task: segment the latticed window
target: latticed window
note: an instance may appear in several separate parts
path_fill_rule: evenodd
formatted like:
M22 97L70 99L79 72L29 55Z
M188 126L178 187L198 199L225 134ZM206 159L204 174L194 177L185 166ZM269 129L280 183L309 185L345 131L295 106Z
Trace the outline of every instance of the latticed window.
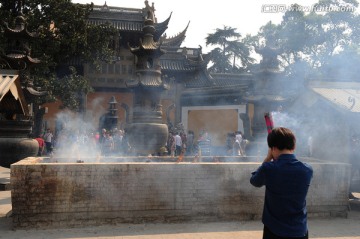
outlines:
M133 74L133 67L134 66L130 65L128 67L128 73L129 75Z
M126 74L127 72L127 66L126 65L122 65L122 74Z
M88 73L90 74L94 74L95 73L95 69L97 69L92 65L88 65Z
M115 74L120 74L121 70L121 66L118 64L116 64L115 67Z
M101 73L106 74L107 72L107 65L109 64L104 64L106 63L102 64L102 68Z
M114 72L115 64L109 64L108 67L108 73L110 74L114 74Z

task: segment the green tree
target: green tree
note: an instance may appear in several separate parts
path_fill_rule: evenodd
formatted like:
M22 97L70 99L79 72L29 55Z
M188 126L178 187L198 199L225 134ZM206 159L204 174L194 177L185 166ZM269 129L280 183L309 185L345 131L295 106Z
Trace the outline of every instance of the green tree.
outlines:
M281 23L277 25L269 23L262 27L256 37L258 39L255 45L257 49L263 45L269 45L279 50L279 59L280 67L286 71L286 74L294 78L299 78L294 76L306 72L311 75L317 74L319 76L326 77L331 75L333 71L328 69L335 66L335 59L345 59L348 54L354 60L358 52L352 46L358 46L360 37L359 25L360 21L359 17L354 10L358 5L357 1L351 0L338 1L334 0L320 0L315 6L315 11L308 13L303 12L301 6L297 4L293 4L291 10L287 11L284 15Z
M241 34L237 32L237 29L228 26L224 26L223 29L217 28L214 33L209 34L206 38L206 45L217 46L211 51L212 61L213 65L208 69L212 72L221 73L234 72L239 71L240 67L246 67L255 60L250 57L250 49L248 38L241 39ZM240 60L241 66L236 65L238 59Z
M28 0L23 2L22 11L26 19L29 31L38 33L38 37L30 44L32 51L32 57L40 58L41 62L38 66L31 69L31 75L34 80L34 84L49 93L46 97L38 99L39 103L48 102L57 99L62 101L63 107L69 108L73 110L78 110L79 95L88 92L91 88L87 79L79 75L75 69L80 70L83 63L90 63L97 65L102 61L110 61L114 51L108 47L116 34L116 30L108 25L98 25L98 26L87 24L87 18L94 4L74 4L69 0ZM13 21L17 14L17 5L18 1L0 0L0 17L7 22L13 27ZM0 51L3 51L4 44L0 44ZM4 39L0 39L0 42L4 43Z
M286 66L292 64L292 62L296 62L302 58L301 52L303 49L305 44L308 37L308 34L305 27L305 15L301 8L299 4L294 4L291 6L294 11L288 11L284 14L283 19L279 27L279 42L283 52L280 56L282 60L286 62Z
M251 36L247 34L247 36L239 41L235 40L229 42L228 50L230 51L233 58L233 63L232 65L233 71L245 70L249 68L255 61L255 60L251 55L251 49L250 47L253 40ZM239 60L241 64L242 65L237 65L237 60Z
M261 55L267 55L270 61L266 62L266 67L277 69L282 65L279 59L279 55L280 55L282 51L281 44L281 39L279 33L280 25L273 24L271 21L265 25L261 27L257 35L252 38L252 44L254 47L256 52ZM264 59L262 59L260 64L265 64Z
M354 11L352 11L358 7L357 1L349 0L340 1L332 0L320 0L315 9L324 10L322 13L313 12L305 16L305 20L307 36L302 52L304 56L306 56L312 68L327 74L325 70L332 57L342 52L350 45L359 43L359 39L357 39L356 35L358 31L358 23L356 20L358 17ZM348 10L344 11L335 9L345 9L346 6Z

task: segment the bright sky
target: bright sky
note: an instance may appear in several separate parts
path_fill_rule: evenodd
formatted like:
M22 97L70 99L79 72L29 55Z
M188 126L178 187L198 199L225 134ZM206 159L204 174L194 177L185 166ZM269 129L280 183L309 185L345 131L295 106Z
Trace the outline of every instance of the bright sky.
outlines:
M259 28L271 20L274 23L280 23L283 15L281 9L288 7L293 3L298 2L303 6L310 8L313 4L319 2L316 0L253 0L246 1L226 0L216 1L194 0L149 0L150 6L154 1L155 12L158 22L166 20L172 11L172 16L169 23L169 27L166 32L167 36L173 36L185 29L190 20L190 23L185 40L181 46L190 48L202 45L204 53L208 51L205 39L209 33L214 33L216 28L223 28L224 25L235 28L244 36L248 34L254 35L258 32ZM145 8L144 0L106 0L107 6L113 6L131 8ZM95 5L104 5L105 0L92 0ZM90 3L91 0L72 0L73 3Z

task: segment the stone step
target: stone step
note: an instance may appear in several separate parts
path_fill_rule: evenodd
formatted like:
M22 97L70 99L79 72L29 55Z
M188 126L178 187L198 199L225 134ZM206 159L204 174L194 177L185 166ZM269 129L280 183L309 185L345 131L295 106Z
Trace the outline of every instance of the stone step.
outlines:
M349 200L350 210L360 211L360 199L351 199Z

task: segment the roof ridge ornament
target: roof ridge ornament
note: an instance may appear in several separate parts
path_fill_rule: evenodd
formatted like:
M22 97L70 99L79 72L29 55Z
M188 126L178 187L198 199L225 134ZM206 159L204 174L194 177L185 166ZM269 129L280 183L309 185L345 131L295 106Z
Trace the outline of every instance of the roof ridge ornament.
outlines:
M154 23L156 22L155 19L155 13L154 2L152 2L152 6L150 6L147 0L145 0L145 7L146 5L145 9L147 13L147 16L146 14L145 19L150 20Z
M19 0L15 2L15 6L14 10L18 13L16 14L23 15L23 12L22 12L24 4L25 4L25 0Z
M106 0L104 4L101 8L101 10L104 10L107 11L105 10L109 11L110 10L108 6Z

